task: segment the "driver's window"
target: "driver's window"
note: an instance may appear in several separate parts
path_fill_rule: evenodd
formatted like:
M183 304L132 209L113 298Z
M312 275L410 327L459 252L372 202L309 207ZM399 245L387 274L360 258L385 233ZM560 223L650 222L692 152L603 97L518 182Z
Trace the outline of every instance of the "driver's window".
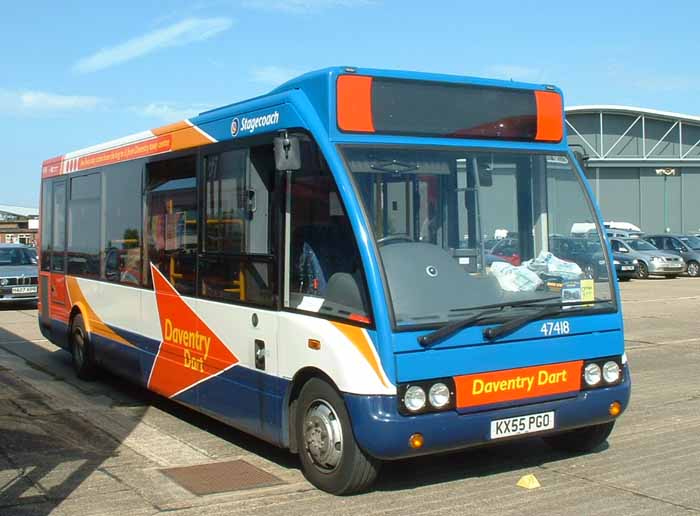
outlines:
M352 229L334 181L325 161L315 145L308 141L302 143L302 168L291 175L291 195L290 204L291 224L290 231L289 300L286 306L295 309L368 324L371 318L366 285L361 260Z
M680 251L683 249L683 245L677 240L673 238L669 238L668 240L670 243L670 248L674 250Z
M621 250L622 246L620 242L616 240L613 240L611 243L612 250L618 252Z

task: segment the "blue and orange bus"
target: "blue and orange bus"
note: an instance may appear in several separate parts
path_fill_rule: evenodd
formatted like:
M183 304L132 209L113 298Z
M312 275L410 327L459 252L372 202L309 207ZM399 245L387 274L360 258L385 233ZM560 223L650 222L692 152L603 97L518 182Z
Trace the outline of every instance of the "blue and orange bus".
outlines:
M559 450L591 450L604 442L631 396L619 296L597 209L584 176L566 144L562 93L553 86L408 72L338 67L305 74L260 97L205 112L194 118L53 158L43 162L40 243L39 319L43 334L71 352L78 377L92 379L105 369L299 455L303 474L320 489L342 495L366 489L376 477L382 462L537 435ZM583 222L596 229L582 236L571 231ZM508 238L507 245L493 246L498 238Z

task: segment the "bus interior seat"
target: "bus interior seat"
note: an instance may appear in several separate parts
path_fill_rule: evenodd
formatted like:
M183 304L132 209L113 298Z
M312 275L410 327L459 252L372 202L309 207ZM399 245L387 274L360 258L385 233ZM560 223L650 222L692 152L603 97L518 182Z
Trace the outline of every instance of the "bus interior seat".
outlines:
M299 284L304 293L314 293L324 297L330 278L336 273L341 272L351 274L356 270L357 266L355 258L356 253L354 248L351 231L347 226L339 224L328 224L326 225L311 225L303 226L295 230L293 240L294 255L299 257L296 266Z

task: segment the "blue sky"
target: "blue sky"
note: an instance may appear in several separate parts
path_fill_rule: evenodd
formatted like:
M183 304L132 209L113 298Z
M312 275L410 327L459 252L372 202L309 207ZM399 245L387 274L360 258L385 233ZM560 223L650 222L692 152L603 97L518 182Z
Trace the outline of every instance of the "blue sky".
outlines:
M124 1L116 2L20 2L3 11L0 21L0 126L1 178L0 204L38 206L40 164L46 158L188 117L208 108L262 94L295 74L331 65L349 65L426 71L553 83L563 88L567 104L624 104L700 115L700 71L694 65L700 46L697 24L700 13L699 2L618 1L561 2L516 0L484 1L340 0L204 0Z

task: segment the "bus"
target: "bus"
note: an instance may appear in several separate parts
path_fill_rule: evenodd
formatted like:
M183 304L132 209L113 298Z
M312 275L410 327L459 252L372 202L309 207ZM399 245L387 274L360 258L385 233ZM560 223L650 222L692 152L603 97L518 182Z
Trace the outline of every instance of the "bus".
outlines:
M39 323L45 337L70 352L78 377L94 380L104 369L298 455L303 475L318 488L339 495L367 490L384 462L539 435L557 450L589 451L603 444L630 399L630 375L625 352L619 294L601 219L584 174L566 144L562 92L554 86L402 71L334 67L302 75L259 97L208 111L186 120L46 160L42 170L40 250ZM506 233L518 261L493 256L484 243ZM572 226L593 224L585 236L570 233Z

